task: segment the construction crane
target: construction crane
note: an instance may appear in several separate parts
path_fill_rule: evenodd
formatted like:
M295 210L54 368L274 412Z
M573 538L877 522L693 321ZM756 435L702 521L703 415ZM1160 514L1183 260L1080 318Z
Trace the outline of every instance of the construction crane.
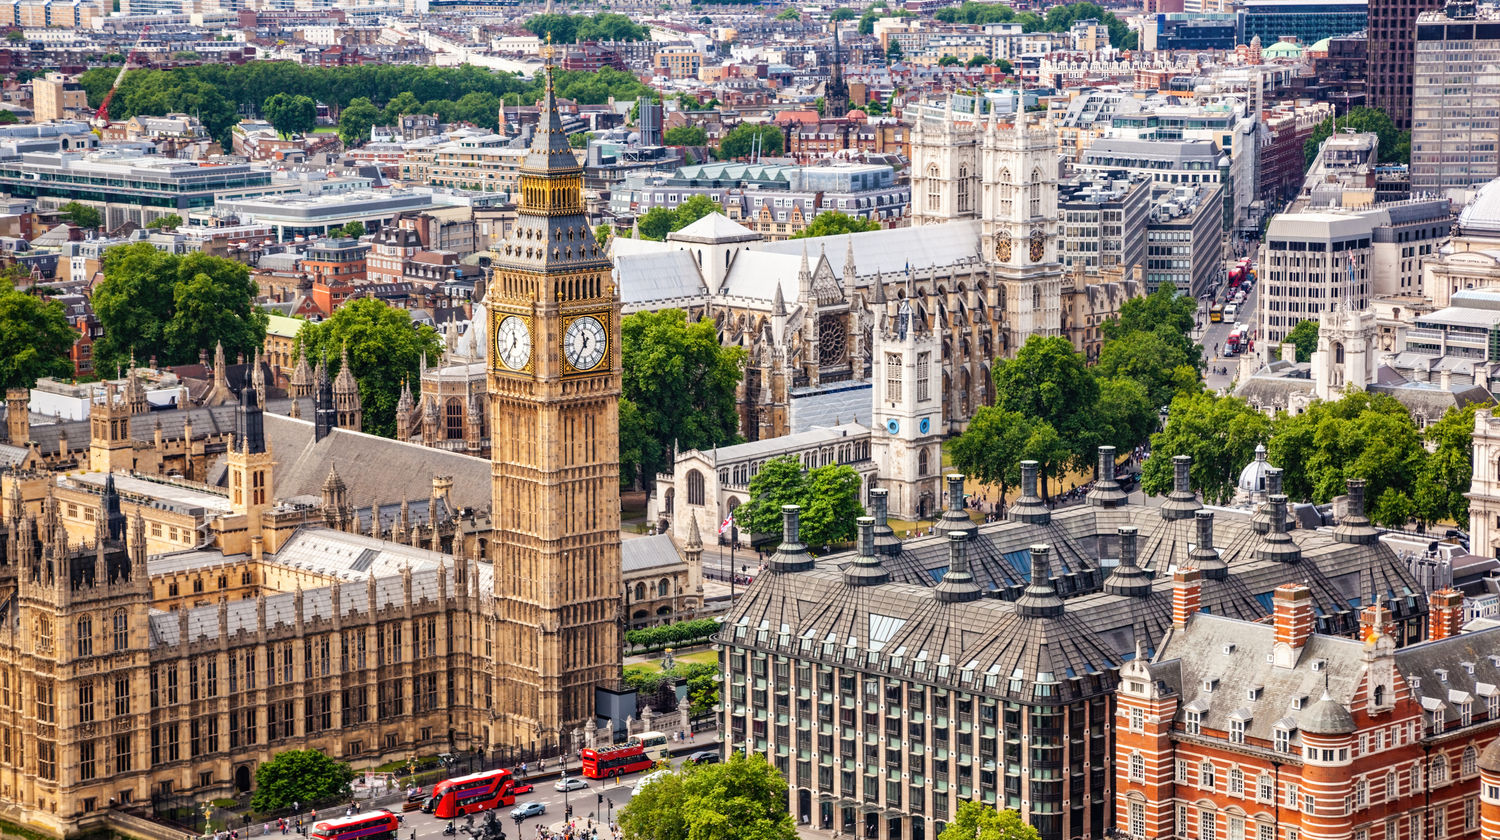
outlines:
M140 38L127 54L119 73L103 99L92 121L97 132L109 124L109 107L113 97L122 83L128 71L137 61L140 51L148 36L150 25L143 28Z

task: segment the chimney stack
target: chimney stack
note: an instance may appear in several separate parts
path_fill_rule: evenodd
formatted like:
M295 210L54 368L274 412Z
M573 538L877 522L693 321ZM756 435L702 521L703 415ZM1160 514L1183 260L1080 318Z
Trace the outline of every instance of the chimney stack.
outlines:
M1160 514L1163 519L1171 521L1191 518L1202 506L1191 486L1190 473L1192 458L1188 455L1178 455L1173 458L1174 481L1172 490L1160 509Z
M1294 667L1305 644L1314 631L1315 623L1311 590L1303 584L1283 584L1274 590L1273 616L1275 644L1273 650L1273 663L1276 667L1287 668Z
M1225 580L1228 576L1227 563L1214 546L1214 512L1206 510L1199 510L1195 512L1196 534L1196 541L1189 553L1189 558L1193 567L1199 570L1205 579L1216 580Z
M1365 511L1366 480L1359 478L1347 479L1346 512L1335 528L1334 533L1335 540L1342 543L1357 544L1372 544L1378 541L1379 531L1372 526Z
M1094 486L1087 496L1086 501L1091 506L1106 508L1113 508L1121 506L1127 502L1128 496L1120 487L1115 477L1116 461L1116 448L1112 446L1100 446L1098 449L1096 475Z
M1428 632L1428 641L1435 641L1456 636L1461 633L1464 620L1463 599L1462 593L1450 587L1445 587L1429 594Z
M805 571L813 567L813 558L805 545L800 542L800 507L796 505L783 505L783 539L775 554L769 560L768 569L774 573Z
M942 579L935 588L934 593L938 601L946 603L964 602L977 600L983 596L983 592L969 571L966 554L966 537L960 532L952 532L948 535L949 565Z
M967 539L977 534L977 525L970 517L965 506L964 497L964 475L960 473L950 473L945 476L947 484L947 506L941 518L934 526L935 532L944 534L960 533Z
M1110 594L1135 596L1139 597L1149 595L1152 589L1151 576L1137 565L1138 552L1137 543L1138 529L1133 526L1120 526L1118 530L1120 545L1119 565L1110 573L1104 584L1104 591Z
M1199 610L1201 602L1201 573L1194 569L1179 568L1173 572L1172 605L1172 614L1173 626L1176 630L1185 628L1190 617Z
M1360 613L1360 637L1363 641L1371 642L1380 635L1395 637L1395 626L1390 608L1377 601L1364 607Z
M869 492L871 511L874 521L873 532L874 546L877 553L889 556L899 555L901 551L901 540L895 536L893 529L888 525L888 488L872 488Z
M1038 493L1038 479L1040 467L1039 462L1032 460L1022 460L1021 465L1021 494L1011 505L1007 513L1007 520L1037 524L1045 524L1050 522L1050 512Z
M1287 532L1286 527L1288 501L1286 496L1278 493L1269 497L1268 506L1268 524L1269 530L1255 552L1257 559L1289 564L1299 563L1301 559L1300 549Z

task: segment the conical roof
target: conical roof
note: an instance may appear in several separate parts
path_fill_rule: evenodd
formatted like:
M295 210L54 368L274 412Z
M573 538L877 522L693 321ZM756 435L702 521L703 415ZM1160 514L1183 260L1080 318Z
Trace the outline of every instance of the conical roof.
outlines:
M527 156L523 164L522 171L532 173L554 172L563 170L582 171L563 127L561 117L556 106L551 64L546 69L545 91L538 124Z

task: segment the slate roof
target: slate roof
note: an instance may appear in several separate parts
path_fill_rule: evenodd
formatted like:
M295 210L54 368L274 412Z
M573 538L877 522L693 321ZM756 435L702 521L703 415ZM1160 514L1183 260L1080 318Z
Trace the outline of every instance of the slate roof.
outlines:
M621 566L624 573L640 572L658 568L666 568L683 565L684 561L678 553L669 535L661 534L645 537L627 538L621 539Z

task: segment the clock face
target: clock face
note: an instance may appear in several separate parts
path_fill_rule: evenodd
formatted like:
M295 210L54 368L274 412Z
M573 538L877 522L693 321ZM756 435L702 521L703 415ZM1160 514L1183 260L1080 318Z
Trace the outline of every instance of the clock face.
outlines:
M592 316L582 316L573 320L566 329L563 341L566 359L576 369L580 371L591 370L600 363L608 349L608 338L605 329L599 320Z
M500 323L495 336L495 352L498 359L509 369L519 371L525 369L530 360L531 350L531 335L525 323L520 317L512 315L504 318Z
M1009 234L1003 233L998 236L996 246L996 255L998 260L1002 262L1008 262L1011 258L1011 239Z
M1041 228L1034 228L1031 234L1030 241L1030 258L1032 262L1040 262L1043 258L1045 254L1045 235Z

